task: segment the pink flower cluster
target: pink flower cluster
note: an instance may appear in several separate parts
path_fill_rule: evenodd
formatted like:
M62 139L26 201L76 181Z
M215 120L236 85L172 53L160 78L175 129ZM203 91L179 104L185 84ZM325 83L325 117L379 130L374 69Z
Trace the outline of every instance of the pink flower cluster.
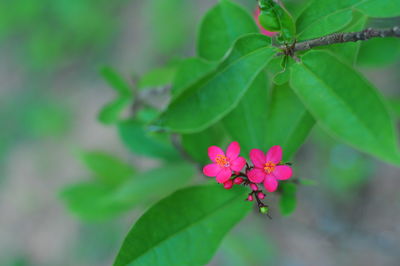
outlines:
M208 147L208 155L213 163L206 165L203 169L203 173L207 176L212 177L216 177L216 181L223 184L225 189L230 189L234 184L239 185L243 183L251 188L255 192L257 197L262 199L266 196L259 189L257 184L262 183L268 192L274 192L278 186L278 181L289 179L292 175L292 167L282 163L282 149L279 145L271 147L267 153L265 153L258 149L252 149L249 156L252 162L253 166L249 165L244 158L239 156L240 152L240 147L238 142L231 142L227 149L225 154L221 148L214 146ZM253 201L253 193L250 193L248 200ZM240 171L246 166L245 172Z

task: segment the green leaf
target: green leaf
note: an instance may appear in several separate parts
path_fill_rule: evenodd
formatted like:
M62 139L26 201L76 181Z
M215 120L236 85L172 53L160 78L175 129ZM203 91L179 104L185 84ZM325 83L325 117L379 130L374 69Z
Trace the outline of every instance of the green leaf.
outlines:
M387 99L388 103L389 103L390 109L397 119L399 119L400 117L400 98L389 98L391 99Z
M199 186L183 189L160 201L147 211L136 223L128 234L114 262L114 266L131 265L204 265L211 259L225 234L249 212L252 207L243 200L246 194L243 187L237 187L231 190L224 190L219 184L210 186Z
M218 123L202 131L197 133L189 134L183 134L182 136L181 143L185 150L190 156L192 158L201 164L205 164L209 162L209 159L207 151L209 146L215 145L219 146L224 139L225 133L222 127Z
M250 150L256 147L260 149L267 149L265 136L268 130L270 130L267 119L268 107L268 102L269 84L266 77L266 74L263 70L257 77L238 105L233 111L223 118L222 123L231 139L239 142L243 153L248 154Z
M171 84L174 78L179 64L175 63L176 64L170 64L162 68L153 69L141 77L141 78L138 83L138 89L152 89L167 86Z
M352 11L351 7L361 0L312 0L307 8L303 10L296 22L298 40L310 39L320 37L335 32L339 30L351 22L352 18Z
M208 60L218 60L223 57L236 39L241 36L250 33L254 33L258 32L257 28L253 19L248 12L238 5L226 0L222 0L206 14L201 24L198 41L198 55Z
M110 67L103 67L100 72L104 79L108 82L111 87L121 95L130 96L132 95L132 90L130 85L115 71Z
M113 124L119 121L121 117L121 112L128 106L129 106L132 101L132 99L128 97L120 97L109 103L103 107L100 111L98 115L98 120L102 123L106 125Z
M98 151L88 151L84 152L79 152L79 158L82 162L88 169L92 171L99 180L106 184L111 184L116 185L133 176L135 172L134 168L120 159L104 152Z
M288 83L281 86L275 86L272 91L271 100L269 104L270 107L267 119L268 129L265 133L266 142L268 147L279 145L284 149L283 158L285 161L289 161L302 144L315 124L315 122L313 118L306 109L303 104L298 98L292 90Z
M164 111L154 125L168 130L183 133L194 133L202 130L208 127L222 118L228 113L235 108L260 71L265 67L276 51L276 48L270 47L270 39L260 34L252 34L241 38L236 42L228 57L220 63L216 70L189 87L177 97L173 100L165 112Z
M173 96L175 97L181 93L187 88L216 67L216 63L209 62L199 58L189 58L182 61L174 79L172 83L172 87L171 91Z
M387 65L392 64L396 62L400 59L400 39L396 38L375 38L361 43L357 61L357 65L365 67L381 67Z
M138 120L132 119L130 120L123 121L118 124L118 130L120 138L127 148L136 154L152 157L160 158L169 160L173 160L179 158L179 154L177 152L173 147L167 135L163 133L159 132L150 132L146 130L146 125L142 122Z
M381 97L371 83L370 83L351 67L341 62L335 57L326 52L318 51L310 51L302 57L302 63L295 64L291 71L291 86L309 111L323 128L330 134L362 151L369 153L383 160L396 164L400 164L400 156L398 151L394 124Z
M282 215L287 216L291 214L295 211L297 203L296 200L296 194L297 188L295 184L287 182L281 182L280 185L281 196L280 198L279 205Z
M139 204L146 203L153 200L157 200L177 189L181 188L188 183L194 175L194 167L183 162L178 164L170 164L142 173L136 174L134 178L128 180L122 183L117 187L111 187L96 183L80 183L66 187L61 193L61 198L65 203L70 211L82 219L91 221L111 218L135 207Z
M354 7L367 15L367 16L372 17L377 17L381 18L386 17L393 17L400 16L400 4L398 0L361 0L358 5Z

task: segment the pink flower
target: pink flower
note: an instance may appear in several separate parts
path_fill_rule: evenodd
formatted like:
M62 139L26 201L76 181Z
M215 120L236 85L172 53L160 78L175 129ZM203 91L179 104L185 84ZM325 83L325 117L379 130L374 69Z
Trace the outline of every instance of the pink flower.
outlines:
M232 142L228 147L225 154L223 150L216 146L212 146L208 148L208 154L210 158L214 163L206 165L203 169L203 173L207 176L212 177L216 176L217 183L225 183L232 175L232 171L241 171L246 163L246 161L243 157L239 157L240 149L238 142Z
M266 155L259 149L254 149L250 151L250 158L254 166L254 168L248 172L248 178L254 183L259 183L263 182L266 190L270 192L274 192L277 188L278 184L278 180L285 180L289 179L292 175L292 170L290 166L284 165L280 165L282 158L282 148L279 146L274 146L269 149Z
M278 34L278 32L271 32L267 30L266 30L260 25L259 20L258 18L261 12L260 13L260 9L258 6L256 10L254 13L254 18L259 29L260 29L261 33L267 36L272 37Z

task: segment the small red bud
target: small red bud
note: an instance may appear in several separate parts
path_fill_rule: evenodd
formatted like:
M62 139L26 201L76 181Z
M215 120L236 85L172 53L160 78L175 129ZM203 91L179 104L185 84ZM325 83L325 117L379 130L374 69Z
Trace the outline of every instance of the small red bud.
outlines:
M239 171L235 171L234 173L235 175L239 175L241 173Z
M266 195L263 193L262 192L258 192L257 196L258 196L259 199L264 199Z
M257 191L258 190L258 186L256 184L252 183L251 182L250 187L253 191Z
M223 184L225 189L231 189L233 185L233 181L230 179Z
M243 183L244 179L240 177L236 177L233 182L234 184L241 185L239 184Z
M248 195L247 201L253 201L253 197L250 193L250 195Z

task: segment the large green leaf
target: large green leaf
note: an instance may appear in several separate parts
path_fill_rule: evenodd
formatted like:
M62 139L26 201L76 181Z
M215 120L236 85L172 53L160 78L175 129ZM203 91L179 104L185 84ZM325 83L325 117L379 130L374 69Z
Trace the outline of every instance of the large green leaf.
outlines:
M257 32L257 28L254 21L248 12L238 5L227 0L222 0L206 14L202 22L200 29L198 41L198 55L208 60L219 60L227 51L235 40L242 35Z
M364 67L381 67L387 65L392 64L396 62L400 59L400 39L396 38L375 38L360 44L360 50L358 55L357 64Z
M352 12L351 7L361 0L312 0L307 8L303 10L296 22L297 31L299 40L315 38L335 32L339 30L352 21Z
M183 163L173 164L164 165L158 168L152 169L146 172L136 174L133 178L129 179L122 183L117 187L112 187L97 183L80 183L66 187L61 193L61 197L67 206L69 210L80 218L86 220L99 220L111 218L140 204L147 203L153 200L157 200L177 189L181 188L187 184L194 175L194 170L193 166Z
M391 17L400 16L400 2L397 0L360 0L358 5L354 7L367 15L371 17Z
M171 91L174 98L199 79L215 68L217 64L210 62L206 61L200 58L188 58L183 60L180 65L178 69L175 77L172 83L172 87Z
M322 51L310 51L302 57L302 62L294 65L291 71L291 86L309 111L323 128L328 132L339 139L363 151L389 162L399 164L400 157L397 145L394 123L381 97L371 83L370 83L351 67L341 62L334 56Z
M238 106L223 119L222 123L231 139L240 143L242 149L242 153L248 154L252 148L267 149L265 134L266 136L267 131L271 129L267 122L269 84L267 80L266 74L263 70L257 77L242 99Z
M103 152L97 151L91 151L89 152L80 152L79 156L81 160L95 175L98 179L107 184L118 184L127 179L131 177L135 172L134 167L124 162L120 159L116 157Z
M247 204L244 200L246 193L244 187L237 187L231 190L224 190L219 184L210 186L198 186L180 190L157 203L140 218L129 232L115 260L114 266L131 265L202 265L207 264L215 252L225 234L249 212L252 204Z
M235 108L260 71L265 67L276 51L276 48L271 47L269 38L259 34L250 34L239 39L235 44L228 57L220 63L216 70L189 87L177 97L173 100L165 112L161 114L155 125L164 129L182 133L192 133L200 131L208 127L222 118L228 113Z
M268 129L265 133L266 142L268 147L275 145L280 145L283 149L284 153L283 154L285 162L291 159L291 158L300 147L309 133L315 123L313 118L306 109L303 104L298 98L287 83L281 86L275 86L272 91L271 100L269 104L270 108L267 119Z
M118 130L120 137L122 141L129 150L136 154L152 157L161 158L165 159L172 160L179 158L177 151L173 147L167 135L163 133L159 132L147 132L145 124L137 119L131 119L129 120L123 121L118 124Z

